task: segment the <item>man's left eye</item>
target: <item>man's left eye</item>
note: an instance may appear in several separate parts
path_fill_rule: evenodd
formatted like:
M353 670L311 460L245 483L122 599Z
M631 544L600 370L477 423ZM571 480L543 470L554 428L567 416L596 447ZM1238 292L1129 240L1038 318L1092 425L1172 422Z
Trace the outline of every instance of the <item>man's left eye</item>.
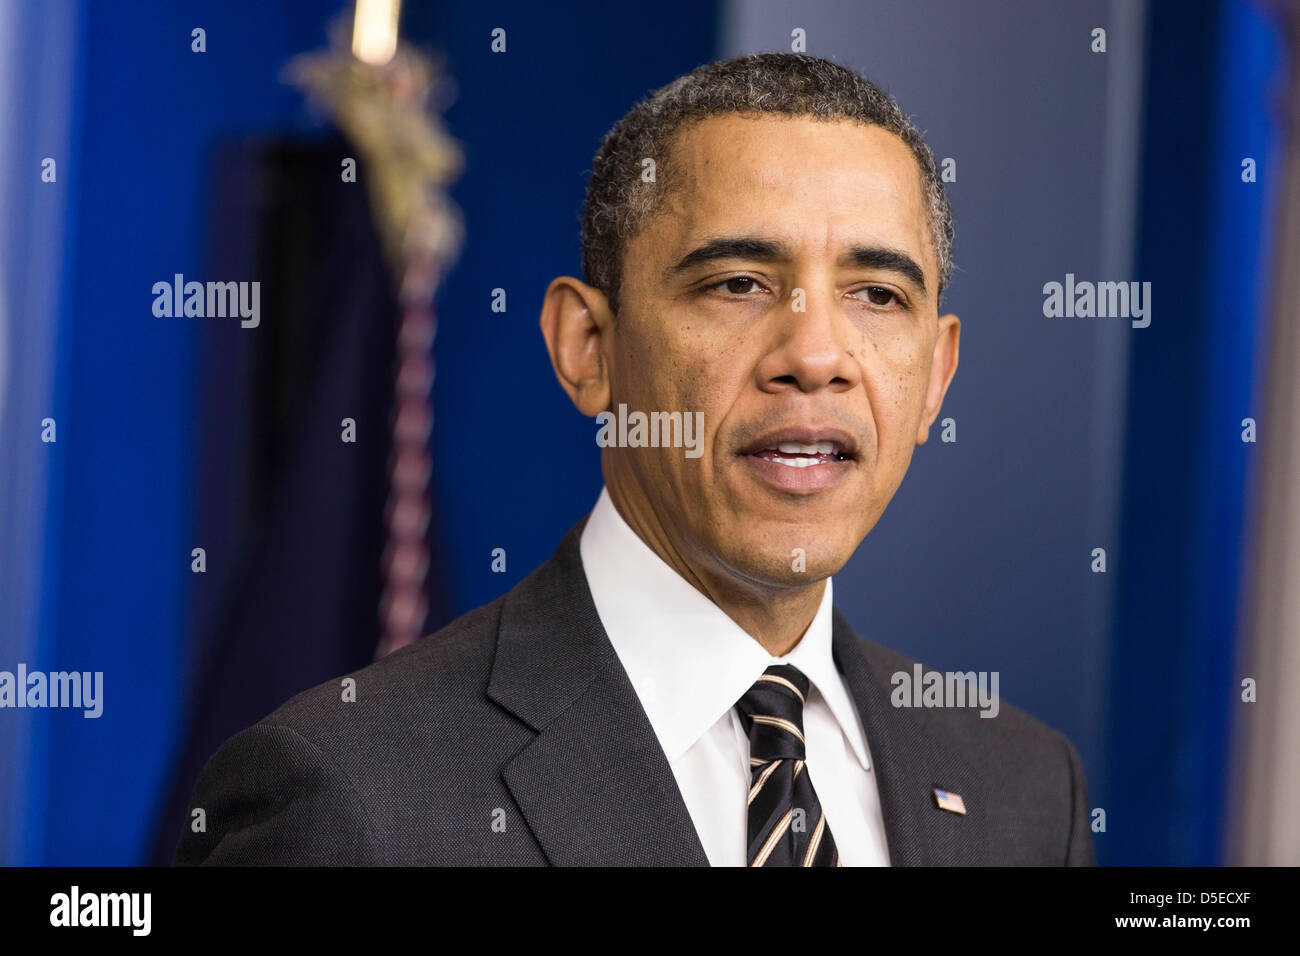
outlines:
M715 284L709 289L722 289L727 292L736 295L743 296L755 289L757 285L756 280L747 276L735 276Z
M889 305L891 300L898 301L897 295L889 289L882 287L874 286L863 289L871 303L877 305Z

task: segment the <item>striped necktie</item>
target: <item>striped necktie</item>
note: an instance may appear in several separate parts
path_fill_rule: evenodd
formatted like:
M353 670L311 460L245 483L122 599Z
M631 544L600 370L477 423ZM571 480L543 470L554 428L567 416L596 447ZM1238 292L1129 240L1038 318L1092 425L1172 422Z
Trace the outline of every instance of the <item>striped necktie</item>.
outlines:
M803 734L803 711L809 689L809 679L791 665L771 665L736 705L750 743L751 786L748 797L747 857L750 866L840 866L839 855L805 765L805 740Z

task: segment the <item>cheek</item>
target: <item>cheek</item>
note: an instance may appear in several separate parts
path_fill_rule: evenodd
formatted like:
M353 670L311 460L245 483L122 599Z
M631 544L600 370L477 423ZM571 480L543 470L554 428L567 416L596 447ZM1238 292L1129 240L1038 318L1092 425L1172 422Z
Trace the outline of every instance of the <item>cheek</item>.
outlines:
M693 487L708 482L713 469L711 455L718 429L728 410L728 397L737 394L736 364L729 360L731 353L718 343L692 333L689 325L676 325L670 335L658 328L650 335L628 329L617 350L612 407L624 402L630 411L680 413L691 418L689 441L700 455L687 457L680 448L637 448L640 469L658 475L668 488Z
M642 320L634 324L630 322L618 335L613 373L613 393L615 402L625 402L631 410L650 412L657 410L674 410L670 404L675 399L676 383L681 377L680 360L675 354L671 344L653 325Z
M924 347L923 334L913 320L895 316L877 316L867 315L857 319L865 354L879 363L894 369L905 369L916 365Z
M711 439L732 399L743 391L753 361L745 356L743 338L713 336L691 322L680 322L672 328L673 334L662 336L648 349L636 375L654 380L655 393L665 404L663 411L703 412L705 433Z
M888 335L877 337L864 337L866 361L863 373L877 434L880 455L885 458L910 456L915 430L923 408L928 378L928 351L912 337L904 335Z
M624 380L629 384L623 399L632 407L647 412L678 412L711 411L704 400L710 383L708 367L696 356L659 346L637 355L628 356Z

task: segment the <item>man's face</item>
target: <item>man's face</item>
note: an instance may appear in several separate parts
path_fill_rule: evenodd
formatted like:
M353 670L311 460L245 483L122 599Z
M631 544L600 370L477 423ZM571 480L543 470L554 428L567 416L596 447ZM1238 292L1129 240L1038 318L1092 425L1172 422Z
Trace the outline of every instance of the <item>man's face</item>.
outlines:
M627 246L614 335L604 343L613 410L703 412L703 455L691 459L682 448L606 448L605 480L636 508L652 512L680 556L699 570L760 586L803 586L838 571L875 524L905 475L915 445L925 440L957 363L957 317L937 315L937 270L917 162L901 139L877 126L799 118L730 115L701 121L684 129L671 152L673 187L666 201ZM804 549L806 568L795 570L795 549Z

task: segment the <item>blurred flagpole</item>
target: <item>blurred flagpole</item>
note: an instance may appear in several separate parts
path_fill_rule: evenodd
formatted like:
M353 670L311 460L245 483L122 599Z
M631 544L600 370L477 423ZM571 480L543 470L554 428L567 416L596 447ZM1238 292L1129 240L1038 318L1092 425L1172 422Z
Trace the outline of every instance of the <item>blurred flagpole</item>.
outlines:
M297 57L288 65L287 78L323 107L360 154L356 176L366 184L378 232L397 287L401 313L398 321L388 498L385 513L386 538L377 658L417 640L423 633L428 615L427 580L430 558L427 534L433 506L430 498L433 360L436 317L432 302L441 279L458 254L463 234L461 216L445 192L464 167L460 146L446 132L431 103L445 82L439 65L399 40L400 0L357 0L350 39L336 28L330 49Z
M1231 775L1233 814L1230 824L1227 863L1250 866L1295 866L1300 860L1300 697L1294 690L1300 679L1300 514L1300 378L1296 375L1300 344L1300 180L1300 0L1272 0L1262 8L1278 18L1286 48L1286 80L1279 85L1278 113L1282 144L1272 201L1278 206L1273 234L1272 316L1269 328L1264 396L1254 521L1253 561L1248 569L1247 644L1241 656L1239 679L1249 677L1257 681L1257 700L1244 706L1239 731L1239 757ZM1227 688L1240 695L1243 687Z

